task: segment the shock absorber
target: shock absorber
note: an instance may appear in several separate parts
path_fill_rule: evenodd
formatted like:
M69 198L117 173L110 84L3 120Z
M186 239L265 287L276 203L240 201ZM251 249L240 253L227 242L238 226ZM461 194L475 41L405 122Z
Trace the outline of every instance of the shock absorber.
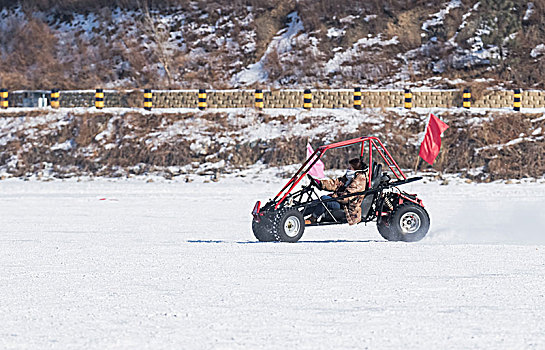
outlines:
M393 211L394 208L393 205L388 197L387 198L386 196L384 201L387 207L388 207L390 211Z

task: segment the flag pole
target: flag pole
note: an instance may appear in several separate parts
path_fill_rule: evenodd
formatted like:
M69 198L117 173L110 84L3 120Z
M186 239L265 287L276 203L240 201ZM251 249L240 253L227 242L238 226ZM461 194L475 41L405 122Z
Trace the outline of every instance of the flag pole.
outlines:
M414 166L414 174L416 175L420 161L420 147L423 145L421 145L425 137L425 133L424 135L420 140L420 146L418 149L419 152L418 153ZM429 113L426 122L424 130L424 134L425 132L426 134L429 123L431 115L431 113Z
M416 159L416 161L414 167L414 174L416 175L420 159L420 158L419 154Z

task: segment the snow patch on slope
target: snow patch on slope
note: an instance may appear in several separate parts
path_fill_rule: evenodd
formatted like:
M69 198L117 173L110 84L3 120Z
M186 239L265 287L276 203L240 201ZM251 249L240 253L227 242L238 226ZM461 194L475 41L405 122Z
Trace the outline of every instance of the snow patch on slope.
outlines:
M527 5L527 9L523 18L523 21L528 21L535 11L535 6L533 2L529 2Z
M343 63L351 61L362 49L369 48L375 46L382 46L397 45L399 42L397 35L388 40L383 40L381 33L375 37L371 35L367 36L369 37L359 39L353 46L345 51L341 52L337 52L333 58L328 61L325 65L325 73L332 73L336 72Z
M438 12L429 16L432 17L432 18L424 22L422 26L422 30L427 31L428 31L430 27L434 27L443 24L444 19L447 14L453 9L455 8L462 7L463 5L461 0L451 0L444 9L442 9Z
M51 149L53 151L58 150L65 151L69 151L75 148L76 146L75 140L71 139L62 143L58 143L52 146Z
M264 54L258 62L250 65L245 69L234 76L231 83L235 86L246 85L250 85L257 82L262 82L266 80L268 76L264 68L264 64L270 54L275 52L279 55L290 51L293 47L295 37L304 30L302 22L297 12L293 12L287 16L289 21L288 27L281 30L277 34L272 40Z
M531 51L530 55L532 58L536 58L540 56L545 55L545 44L539 44Z

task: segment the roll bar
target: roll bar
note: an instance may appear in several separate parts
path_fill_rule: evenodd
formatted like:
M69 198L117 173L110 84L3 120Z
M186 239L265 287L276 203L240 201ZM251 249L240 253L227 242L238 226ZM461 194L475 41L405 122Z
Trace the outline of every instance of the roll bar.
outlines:
M391 155L380 140L376 137L367 136L320 146L315 151L303 164L291 179L286 184L274 198L273 201L278 201L275 206L276 210L295 187L317 162L328 150L345 147L356 144L361 143L361 148L360 157L363 157L366 144L368 145L369 153L369 162L368 173L369 189L371 186L371 178L373 159L373 149L379 154L395 177L400 181L408 179L407 177L402 171Z

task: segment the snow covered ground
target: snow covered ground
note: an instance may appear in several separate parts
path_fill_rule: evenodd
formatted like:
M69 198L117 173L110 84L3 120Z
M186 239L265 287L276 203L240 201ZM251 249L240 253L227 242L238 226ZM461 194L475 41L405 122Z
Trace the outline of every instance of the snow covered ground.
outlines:
M250 212L256 199L266 200L279 189L279 179L269 183L249 178L231 178L212 183L157 180L150 183L141 180L24 182L19 180L0 181L0 348L57 349L161 348L214 349L252 348L345 349L431 349L435 348L544 349L545 341L545 183L501 184L466 184L456 180L445 186L433 182L407 185L406 189L420 194L430 213L432 224L430 235L418 244L383 242L374 225L308 229L300 243L256 243L250 228Z

